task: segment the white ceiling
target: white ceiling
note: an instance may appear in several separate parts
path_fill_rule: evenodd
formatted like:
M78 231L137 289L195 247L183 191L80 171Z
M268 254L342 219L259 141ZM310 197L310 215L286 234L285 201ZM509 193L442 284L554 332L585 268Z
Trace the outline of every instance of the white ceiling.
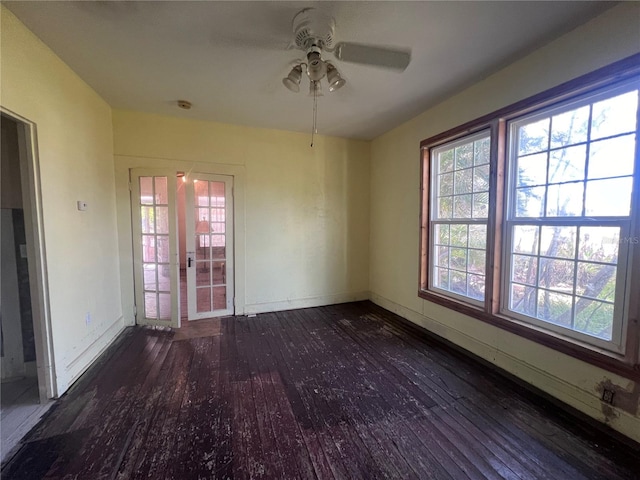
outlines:
M125 109L259 127L311 132L312 98L307 96L308 86L304 78L300 94L286 90L280 80L288 74L294 60L304 57L303 52L286 49L291 39L291 19L301 9L312 5L331 14L336 20L336 40L412 48L412 61L404 73L335 61L348 85L333 93L326 91L318 104L318 133L369 140L411 118L459 90L483 78L522 55L563 34L614 5L610 2L577 1L421 2L307 2L245 1L83 2L9 2L2 2L114 108ZM179 110L176 100L185 98L194 104L190 111Z

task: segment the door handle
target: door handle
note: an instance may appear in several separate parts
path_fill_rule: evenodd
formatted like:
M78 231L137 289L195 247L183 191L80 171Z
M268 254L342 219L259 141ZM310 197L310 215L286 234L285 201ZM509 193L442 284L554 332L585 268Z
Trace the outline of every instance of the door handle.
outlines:
M194 262L193 258L194 252L187 252L187 265L189 269L191 267L193 262Z

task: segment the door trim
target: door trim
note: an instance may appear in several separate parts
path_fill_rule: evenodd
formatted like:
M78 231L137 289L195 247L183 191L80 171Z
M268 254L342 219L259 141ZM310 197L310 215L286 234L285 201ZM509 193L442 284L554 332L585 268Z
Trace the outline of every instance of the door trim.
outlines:
M36 354L37 374L40 403L45 403L48 399L58 397L55 369L55 363L52 334L46 251L45 244L40 169L37 145L37 131L35 123L1 106L0 111L18 123L18 145L26 238L28 259L34 259L28 263L30 290Z

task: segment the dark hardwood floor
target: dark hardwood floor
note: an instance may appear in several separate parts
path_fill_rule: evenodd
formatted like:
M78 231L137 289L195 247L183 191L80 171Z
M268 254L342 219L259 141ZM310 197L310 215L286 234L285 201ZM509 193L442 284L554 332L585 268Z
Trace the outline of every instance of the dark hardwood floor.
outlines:
M451 348L405 328L394 315L366 301L334 306L196 322L174 333L133 327L62 397L43 421L30 433L20 451L2 470L2 479L153 479L274 478L368 479L387 478L446 479L638 479L640 456L634 445L618 441Z

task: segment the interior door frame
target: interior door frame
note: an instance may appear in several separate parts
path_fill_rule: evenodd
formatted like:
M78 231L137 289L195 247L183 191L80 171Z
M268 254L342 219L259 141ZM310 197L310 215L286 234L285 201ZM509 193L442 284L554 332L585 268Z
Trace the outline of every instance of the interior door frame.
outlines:
M18 114L0 106L0 112L17 122L18 147L25 227L29 278L36 358L38 386L40 403L44 403L50 399L58 396L55 368L55 362L52 333L44 228L40 166L39 161L36 124Z
M175 179L178 172L171 169L132 168L130 172L131 212L133 260L135 320L136 324L164 327L179 328L181 324L180 311L180 289L178 235L179 229L178 225L176 187ZM167 177L167 201L169 221L169 248L171 315L171 320L149 319L144 316L144 284L142 271L138 267L138 261L142 266L142 246L140 242L142 235L139 207L140 195L138 178L147 176L154 177Z
M186 178L185 218L186 224L186 242L187 258L190 253L195 253L195 228L196 220L194 214L194 195L195 191L194 180L199 179L210 181L224 182L225 186L225 244L226 248L225 259L230 260L225 263L225 270L227 278L226 284L226 309L202 313L197 312L196 278L197 259L193 268L187 264L187 287L188 321L209 318L216 316L227 316L235 314L235 305L234 224L234 180L233 176L198 172L189 174Z

